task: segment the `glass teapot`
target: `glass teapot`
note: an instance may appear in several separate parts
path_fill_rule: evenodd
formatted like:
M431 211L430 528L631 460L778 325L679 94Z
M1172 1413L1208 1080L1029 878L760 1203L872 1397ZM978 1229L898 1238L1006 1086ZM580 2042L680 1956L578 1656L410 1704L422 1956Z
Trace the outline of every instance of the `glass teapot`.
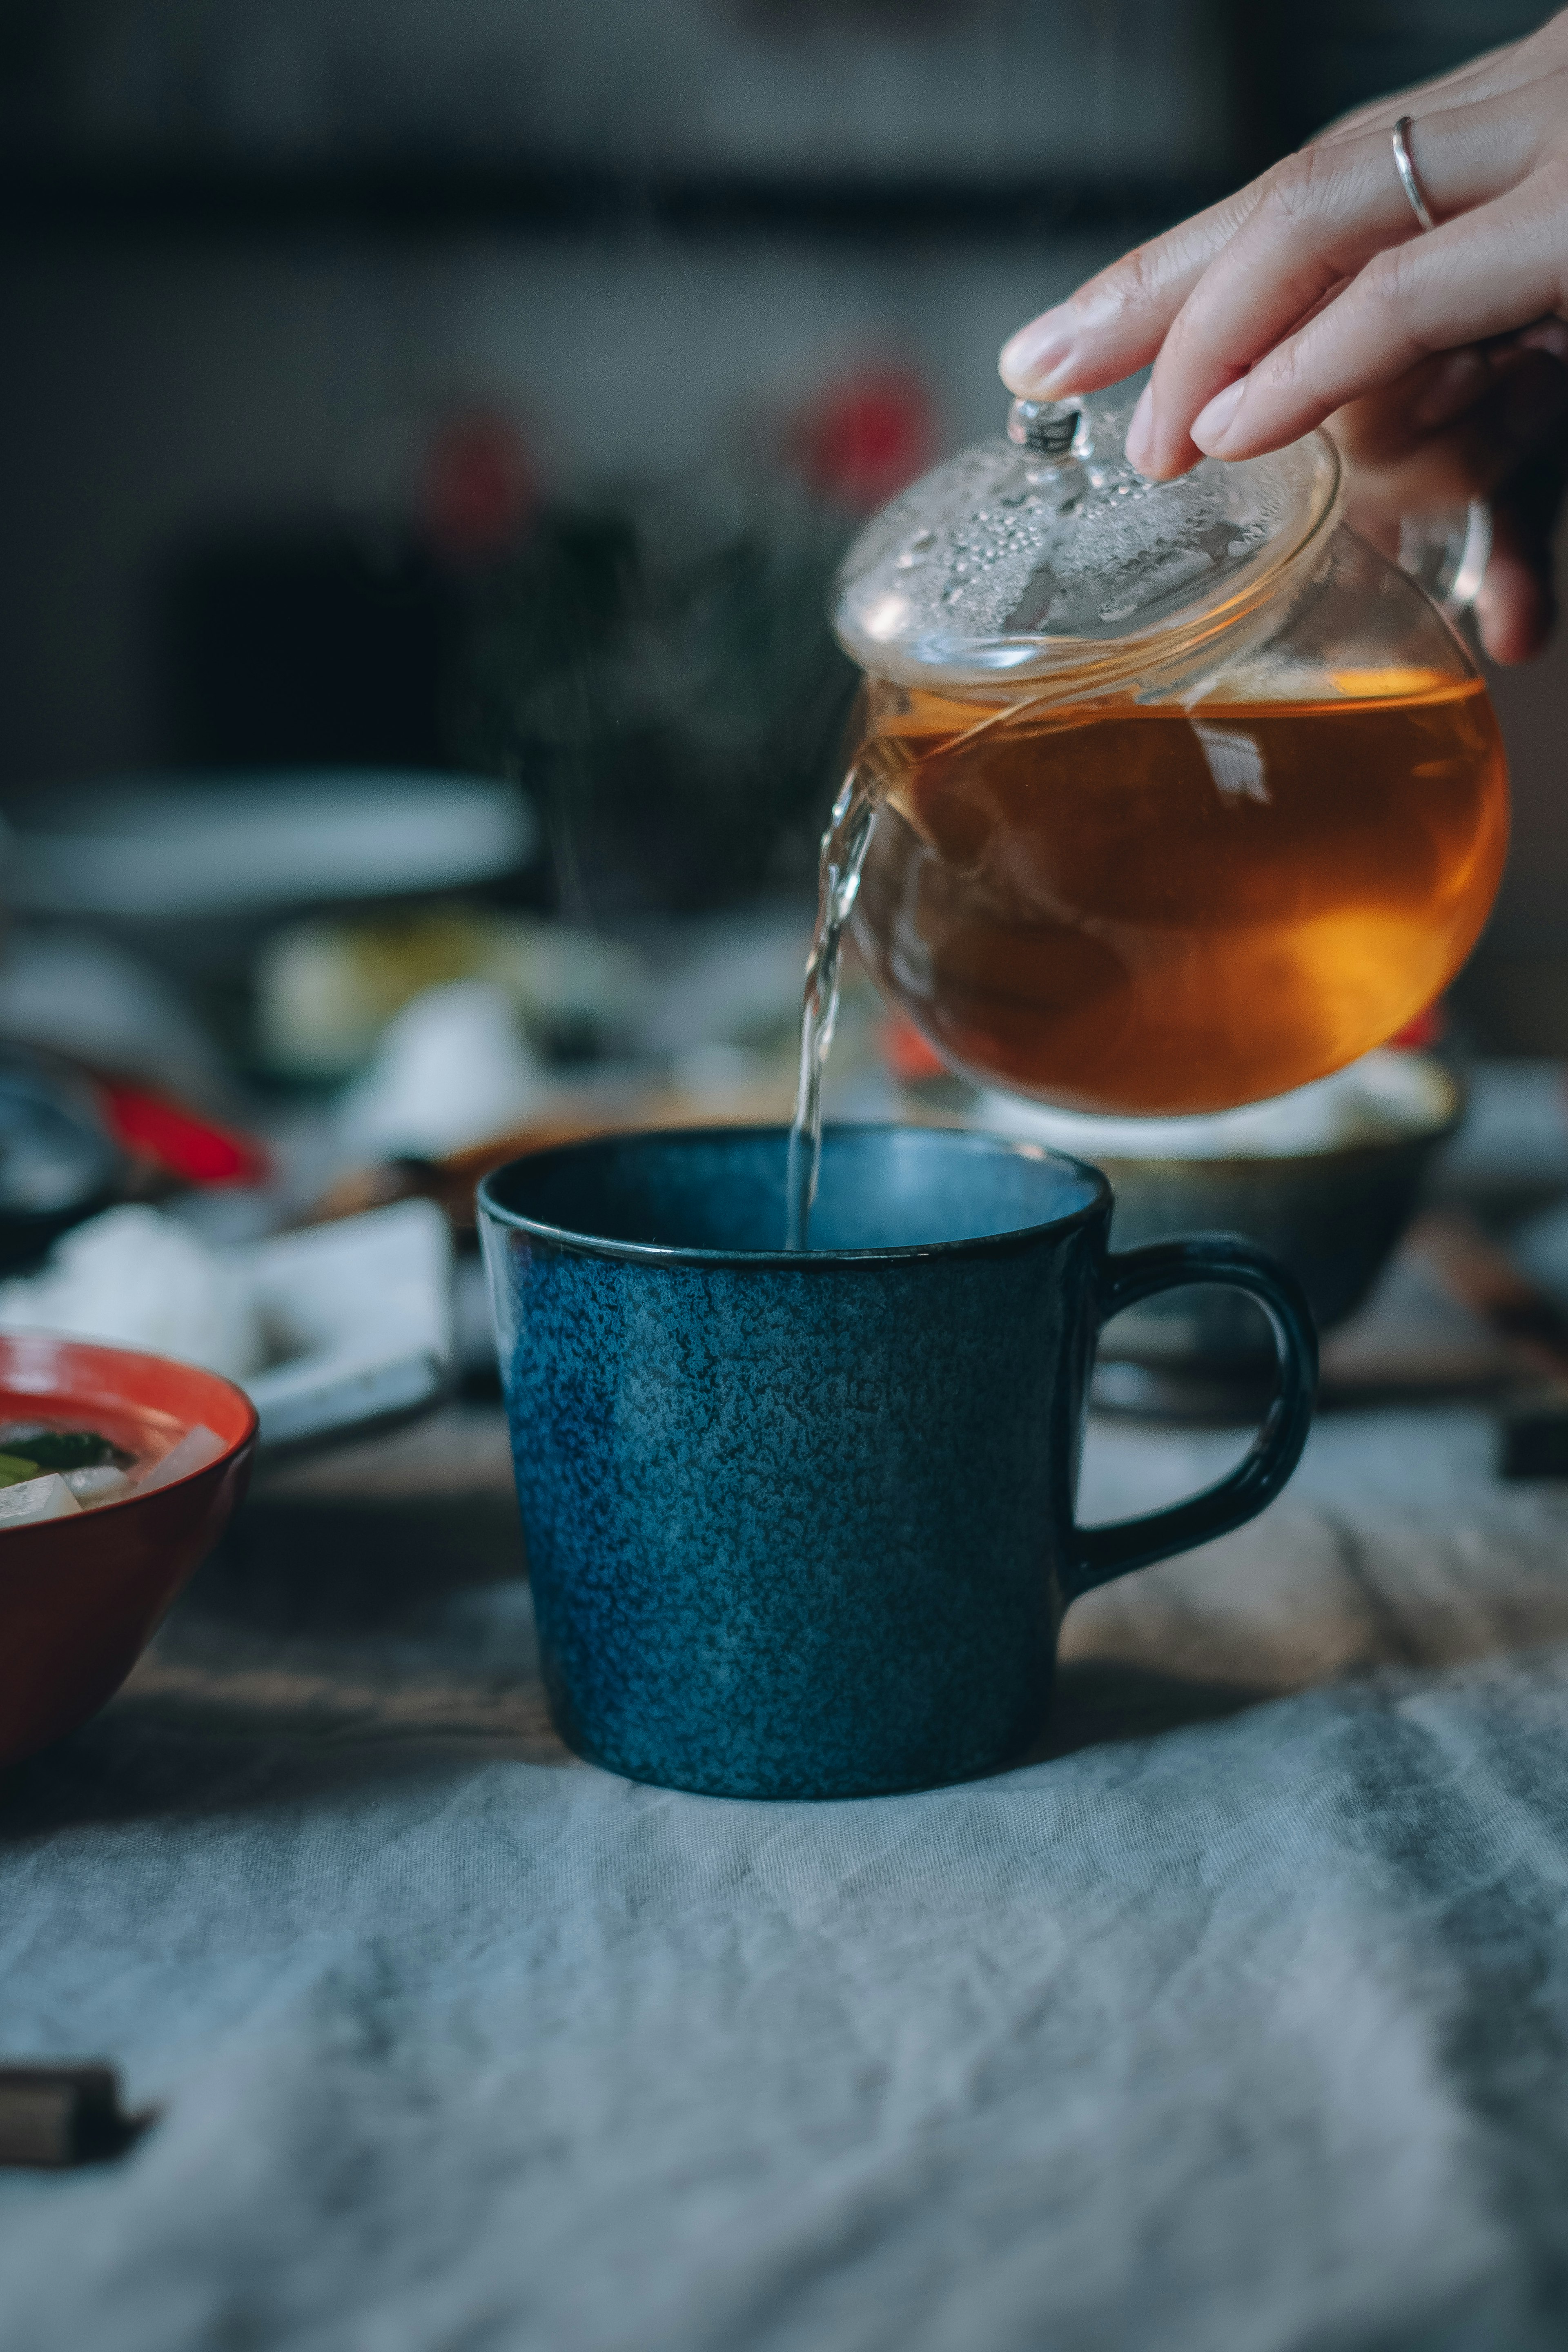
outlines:
M1475 942L1497 892L1508 838L1506 761L1486 688L1457 631L1418 582L1342 524L1340 459L1321 432L1272 457L1228 465L1210 460L1169 484L1145 482L1122 454L1131 404L1015 404L1007 434L933 470L871 521L851 550L840 578L835 631L865 674L847 800L876 805L855 903L854 932L880 987L950 1063L978 1079L1068 1108L1139 1114L1204 1112L1283 1092L1342 1066L1394 1034L1444 989ZM1479 568L1473 541L1448 562L1450 597L1472 592Z

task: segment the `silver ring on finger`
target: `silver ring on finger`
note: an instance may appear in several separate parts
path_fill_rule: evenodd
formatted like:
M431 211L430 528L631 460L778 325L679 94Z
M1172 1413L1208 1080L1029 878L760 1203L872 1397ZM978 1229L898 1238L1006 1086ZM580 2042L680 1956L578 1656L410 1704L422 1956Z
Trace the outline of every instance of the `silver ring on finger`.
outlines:
M1425 199L1409 150L1407 135L1413 126L1413 118L1407 115L1399 119L1393 127L1392 142L1394 163L1404 190L1422 231L1430 231L1437 226Z

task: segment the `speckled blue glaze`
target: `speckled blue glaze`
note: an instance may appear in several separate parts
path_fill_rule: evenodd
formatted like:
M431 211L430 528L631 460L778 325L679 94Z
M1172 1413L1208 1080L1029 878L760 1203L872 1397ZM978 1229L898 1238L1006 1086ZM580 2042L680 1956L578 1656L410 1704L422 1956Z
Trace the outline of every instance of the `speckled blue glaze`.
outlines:
M1095 1171L1032 1145L947 1129L829 1129L809 1253L784 1253L785 1132L711 1129L623 1137L530 1155L485 1180L479 1209L548 1690L561 1735L581 1754L640 1780L726 1795L835 1798L934 1785L980 1774L1017 1756L1043 1727L1061 1613L1076 1591L1250 1517L1285 1483L1304 1442L1316 1361L1309 1314L1291 1278L1242 1244L1217 1238L1109 1256L1110 1189ZM1247 1464L1205 1496L1119 1528L1078 1530L1072 1517L1090 1363L1100 1322L1137 1297L1194 1280L1237 1282L1268 1309L1280 1345L1281 1394Z

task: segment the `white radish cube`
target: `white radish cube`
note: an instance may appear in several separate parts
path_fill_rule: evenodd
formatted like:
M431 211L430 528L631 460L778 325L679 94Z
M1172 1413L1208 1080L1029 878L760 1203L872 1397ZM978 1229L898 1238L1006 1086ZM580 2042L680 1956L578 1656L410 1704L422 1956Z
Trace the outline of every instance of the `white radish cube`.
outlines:
M162 1487L208 1465L229 1450L227 1444L203 1423L192 1426L176 1444L137 1481L135 1491L140 1495Z
M84 1507L90 1508L117 1499L128 1490L130 1482L124 1471L112 1465L106 1464L63 1473L68 1486Z
M81 1506L60 1475L53 1473L0 1489L0 1530L79 1513Z

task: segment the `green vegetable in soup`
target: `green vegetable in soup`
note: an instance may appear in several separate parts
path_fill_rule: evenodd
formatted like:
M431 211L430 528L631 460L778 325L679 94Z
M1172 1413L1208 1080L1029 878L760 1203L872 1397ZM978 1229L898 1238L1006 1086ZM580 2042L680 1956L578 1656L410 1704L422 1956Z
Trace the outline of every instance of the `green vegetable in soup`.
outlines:
M68 1472L107 1465L124 1468L135 1458L95 1431L44 1431L23 1439L27 1454L41 1471Z
M37 1463L13 1454L0 1454L0 1488L6 1488L34 1479L41 1474Z

